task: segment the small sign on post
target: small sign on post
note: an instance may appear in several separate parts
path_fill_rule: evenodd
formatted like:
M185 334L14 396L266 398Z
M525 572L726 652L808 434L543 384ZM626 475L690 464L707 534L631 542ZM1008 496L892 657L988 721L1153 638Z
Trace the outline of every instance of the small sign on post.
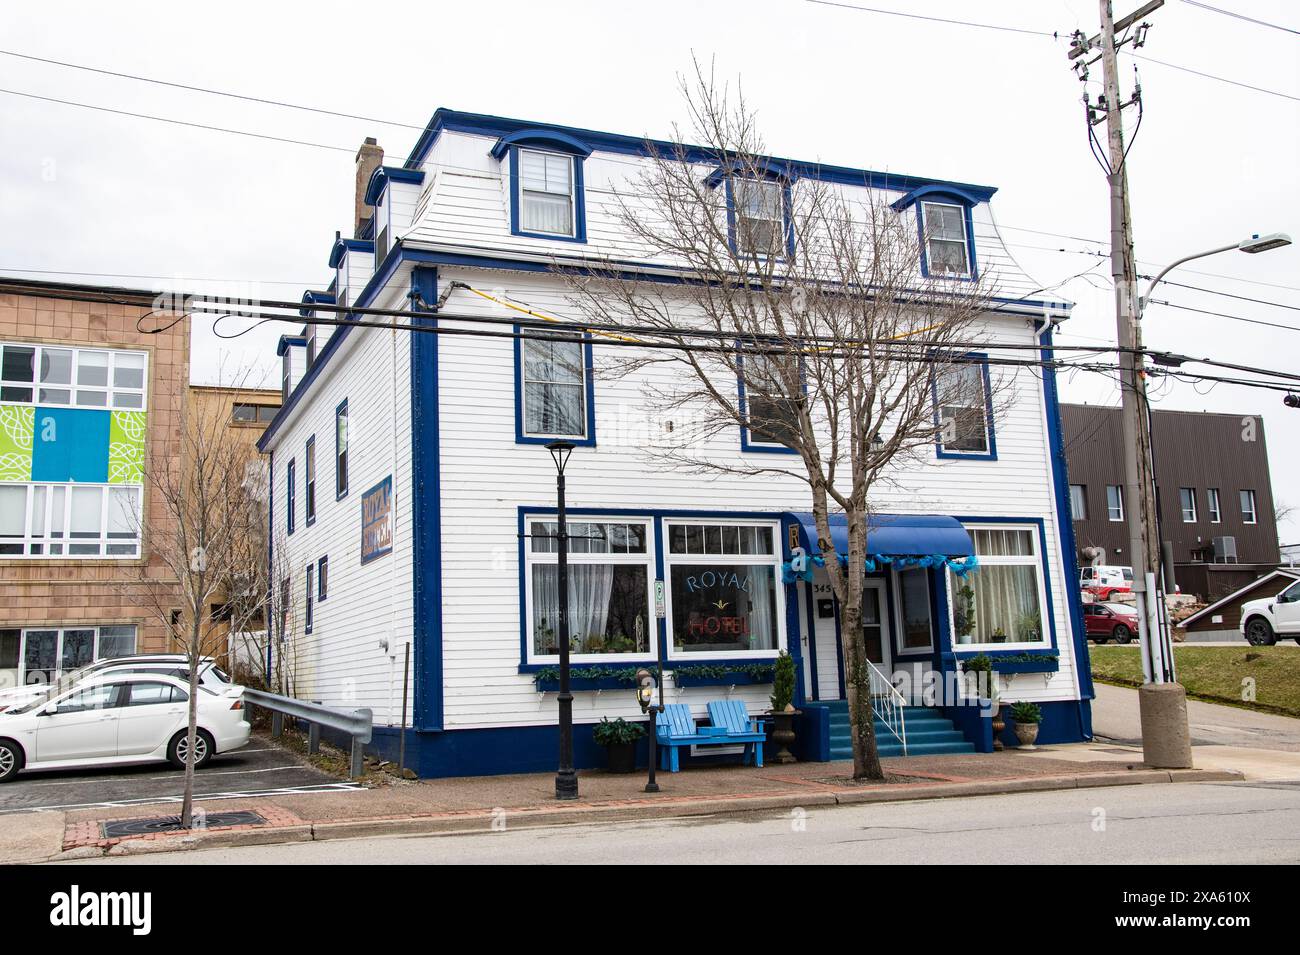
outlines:
M654 596L655 612L656 618L661 619L666 618L665 586L663 580L656 580L654 586Z

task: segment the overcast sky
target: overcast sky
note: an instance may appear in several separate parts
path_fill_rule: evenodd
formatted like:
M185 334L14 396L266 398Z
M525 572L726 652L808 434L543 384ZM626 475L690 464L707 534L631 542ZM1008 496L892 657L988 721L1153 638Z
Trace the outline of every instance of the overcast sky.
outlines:
M335 230L351 230L354 149L366 135L375 135L393 163L403 158L437 106L663 138L683 115L674 80L695 55L715 58L720 74L741 77L772 154L995 186L994 213L1013 252L1032 277L1078 303L1062 344L1114 341L1113 301L1101 242L1108 230L1105 178L1088 151L1078 81L1067 65L1065 37L1076 28L1097 31L1095 1L859 0L863 5L1062 34L1060 39L853 11L796 0L637 3L571 2L215 4L70 3L6 4L0 49L175 82L373 117L376 121L342 119L122 79L0 55L0 271L5 274L146 287L194 287L265 299L290 298L329 282L327 257ZM1146 114L1128 160L1137 255L1148 273L1177 257L1257 233L1300 232L1300 36L1170 0L1154 15L1146 46L1120 64L1126 87L1139 67ZM1284 308L1171 286L1154 297L1197 308L1300 327L1300 246L1257 256L1229 253L1193 264L1170 277L1186 284L1291 306ZM1148 346L1295 371L1300 334L1153 304L1144 323ZM1300 410L1285 409L1277 393L1224 385L1208 390L1180 384L1157 389L1158 407L1264 414L1276 497L1300 506ZM196 325L192 380L210 383L225 369L256 363L276 385L273 328L227 343ZM12 95L16 92L340 147L286 144L95 111ZM1211 0L1213 5L1300 30L1300 9L1284 0ZM1063 381L1065 400L1115 403L1114 383L1083 374ZM1149 62L1159 60L1286 94L1277 97ZM1282 527L1283 544L1300 541L1300 519ZM1120 1L1117 16L1140 4Z

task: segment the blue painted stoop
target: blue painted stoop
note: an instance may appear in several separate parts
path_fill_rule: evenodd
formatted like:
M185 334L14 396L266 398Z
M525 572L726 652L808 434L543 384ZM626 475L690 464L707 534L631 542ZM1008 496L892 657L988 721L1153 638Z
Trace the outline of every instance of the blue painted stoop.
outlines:
M906 708L905 722L907 742L907 755L912 756L976 752L974 746L938 709L916 706ZM829 708L830 730L830 755L832 760L853 758L847 701L828 701L818 704ZM875 729L880 757L904 756L902 745L884 723L876 719Z

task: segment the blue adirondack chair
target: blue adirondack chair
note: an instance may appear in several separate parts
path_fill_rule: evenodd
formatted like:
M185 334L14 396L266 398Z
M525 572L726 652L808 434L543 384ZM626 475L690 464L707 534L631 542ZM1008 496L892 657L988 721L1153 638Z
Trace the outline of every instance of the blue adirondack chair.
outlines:
M679 751L680 747L719 741L718 737L705 736L698 733L688 704L666 704L662 713L656 714L656 741L660 751L660 768L665 768L674 773L679 771Z
M723 737L715 737L715 741L730 743L742 742L745 747L742 763L749 764L752 760L758 768L763 766L763 747L765 740L765 733L761 724L758 720L750 718L744 700L722 700L709 702L707 706L711 724L715 727L725 728L727 734Z

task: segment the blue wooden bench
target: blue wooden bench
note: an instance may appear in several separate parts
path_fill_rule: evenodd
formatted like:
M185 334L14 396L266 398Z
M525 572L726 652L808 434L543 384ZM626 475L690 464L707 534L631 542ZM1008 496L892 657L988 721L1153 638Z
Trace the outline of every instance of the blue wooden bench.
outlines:
M743 701L716 701L708 704L712 726L697 728L687 704L668 704L656 718L656 741L660 749L660 766L672 772L679 772L679 749L684 746L724 745L745 744L743 763L747 764L754 760L760 768L763 764L762 748L765 737L759 722L750 720Z
M743 764L755 763L758 768L763 766L763 747L765 740L765 733L761 723L757 720L750 718L745 703L741 700L710 701L707 706L711 724L715 727L725 728L727 742L739 742L745 745Z

